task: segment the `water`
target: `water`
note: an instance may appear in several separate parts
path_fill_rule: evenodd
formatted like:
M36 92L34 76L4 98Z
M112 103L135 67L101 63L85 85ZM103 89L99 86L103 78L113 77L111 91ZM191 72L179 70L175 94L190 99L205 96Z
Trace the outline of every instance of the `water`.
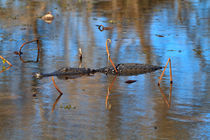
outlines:
M0 1L0 54L14 65L10 69L0 73L0 133L1 139L116 139L208 139L210 135L210 105L209 98L210 88L209 84L210 62L209 44L210 32L209 23L210 17L209 13L210 4L209 0L198 1L190 0L186 1L174 0L131 1L127 0L73 1ZM170 56L172 61L173 83L170 97L169 69L167 69L159 89L157 85L161 71L135 76L124 76L120 77L108 76L98 73L91 76L85 76L75 79L63 80L55 78L56 83L64 94L60 98L56 104L54 104L59 94L54 87L50 78L36 79L32 77L32 72L52 72L64 66L79 67L78 49L81 48L83 52L83 58L82 67L98 68L108 65L105 44L107 38L112 40L110 51L112 60L116 63L143 63L164 66ZM38 37L41 39L39 62L24 63L13 52L18 51L23 42L32 40ZM22 58L26 61L36 61L37 54L36 43L31 43L24 47ZM49 11L53 13L54 19L51 24L45 23L40 17ZM102 25L114 28L111 30L99 31L96 25ZM134 84L125 84L126 80L137 80ZM1 63L1 68L5 69L9 65ZM52 113L53 106L55 107Z

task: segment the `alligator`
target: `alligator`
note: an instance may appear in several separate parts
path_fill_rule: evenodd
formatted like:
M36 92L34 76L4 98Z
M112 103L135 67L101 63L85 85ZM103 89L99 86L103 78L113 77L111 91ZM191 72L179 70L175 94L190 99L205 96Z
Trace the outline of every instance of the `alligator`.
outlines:
M118 75L125 76L142 74L152 72L163 68L160 66L156 66L147 64L131 63L121 63L123 64L119 64L115 65L116 68L118 72L116 72L114 68L111 66L95 69L87 68L73 68L71 67L67 68L65 67L58 70L54 72L45 74L41 73L36 73L35 72L34 77L39 78L52 76L56 76L60 79L71 79L83 76L84 75L89 75L94 74L97 72L103 73L107 75L107 74L116 75L116 74Z

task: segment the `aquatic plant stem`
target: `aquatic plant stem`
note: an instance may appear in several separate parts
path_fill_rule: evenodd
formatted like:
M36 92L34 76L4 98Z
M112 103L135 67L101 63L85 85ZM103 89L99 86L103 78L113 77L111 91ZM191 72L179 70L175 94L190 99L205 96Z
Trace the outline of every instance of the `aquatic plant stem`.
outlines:
M111 43L111 41L112 40L108 39L106 41L106 49L108 57L108 61L110 61L110 62L114 68L116 73L118 73L118 72L114 64L111 59L108 46L108 42Z
M167 67L168 63L170 63L169 65L170 73L170 83L172 84L173 83L172 78L172 74L171 65L171 60L172 59L168 58L167 62L164 68L163 72L162 72L158 82L158 86L160 86L161 81L165 71Z
M22 44L19 51L19 56L23 53L21 51L24 46L24 45L37 41L37 45L38 51L39 53L39 49L38 42L37 40L39 39L35 39L31 41L28 41Z
M5 62L11 66L13 65L3 57L1 55L0 57L1 59L5 61Z
M53 84L56 89L60 94L60 95L64 95L63 94L56 84L54 78L54 76L52 76L52 78Z
M172 84L173 83L172 78L172 72L171 63L171 59L169 58L170 59L169 62L170 74L170 84Z

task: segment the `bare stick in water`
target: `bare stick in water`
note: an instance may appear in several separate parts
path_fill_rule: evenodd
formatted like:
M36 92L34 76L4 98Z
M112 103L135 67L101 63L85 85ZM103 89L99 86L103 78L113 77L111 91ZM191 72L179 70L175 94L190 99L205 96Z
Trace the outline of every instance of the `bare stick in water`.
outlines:
M63 94L56 84L54 78L54 76L52 76L52 78L53 84L56 89L60 94L60 95L64 95Z
M101 32L105 30L110 30L114 28L112 27L105 27L102 25L95 25L99 27L98 28Z
M108 39L106 41L106 49L108 57L108 61L110 61L110 62L114 68L116 73L118 73L118 72L114 64L111 59L108 46L108 42L111 43L111 41L112 40Z
M24 46L24 45L37 41L37 42L38 45L38 41L37 40L39 39L35 39L34 40L23 43L21 47L20 48L18 55L21 55L23 53L21 51ZM39 46L37 46L38 50L39 52Z
M162 78L167 67L168 63L170 63L169 65L170 67L169 66L170 70L170 83L172 84L173 83L172 79L172 75L171 64L171 60L170 57L167 61L167 62L164 68L163 72L162 72L158 82L158 87L160 85Z
M5 57L0 56L1 59L11 66L12 66L12 64L4 58Z

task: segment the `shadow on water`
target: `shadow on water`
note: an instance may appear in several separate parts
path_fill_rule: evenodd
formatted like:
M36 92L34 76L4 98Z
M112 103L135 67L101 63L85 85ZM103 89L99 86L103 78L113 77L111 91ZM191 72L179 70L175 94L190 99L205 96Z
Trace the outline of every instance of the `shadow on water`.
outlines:
M209 96L210 88L209 84L210 78L209 44L210 32L209 25L210 19L209 0L198 1L190 0L186 1L180 0L115 0L111 0L49 1L38 0L34 1L22 1L2 0L0 4L0 55L7 59L14 66L1 69L0 77L0 135L2 139L111 139L208 139L210 135L209 127L210 119L209 115L210 109ZM56 82L65 94L58 96L49 78L33 79L32 72L50 73L64 67L100 68L108 65L105 42L109 37L112 41L110 48L110 54L114 63L140 63L163 66L170 56L172 62L173 82L173 96L172 87L169 82L170 77L168 71L164 74L160 89L157 84L161 71L133 76L123 76L113 77L98 73L73 79L63 80L57 79ZM20 62L19 56L15 56L13 52L18 50L22 43L39 38L38 56L36 43L30 43L28 47L24 47ZM50 11L54 17L50 25L41 19ZM58 106L71 104L75 109L65 109ZM82 62L78 59L80 54L79 47L82 51ZM124 82L130 80L136 80L131 85ZM38 63L23 63L31 61L37 59Z

